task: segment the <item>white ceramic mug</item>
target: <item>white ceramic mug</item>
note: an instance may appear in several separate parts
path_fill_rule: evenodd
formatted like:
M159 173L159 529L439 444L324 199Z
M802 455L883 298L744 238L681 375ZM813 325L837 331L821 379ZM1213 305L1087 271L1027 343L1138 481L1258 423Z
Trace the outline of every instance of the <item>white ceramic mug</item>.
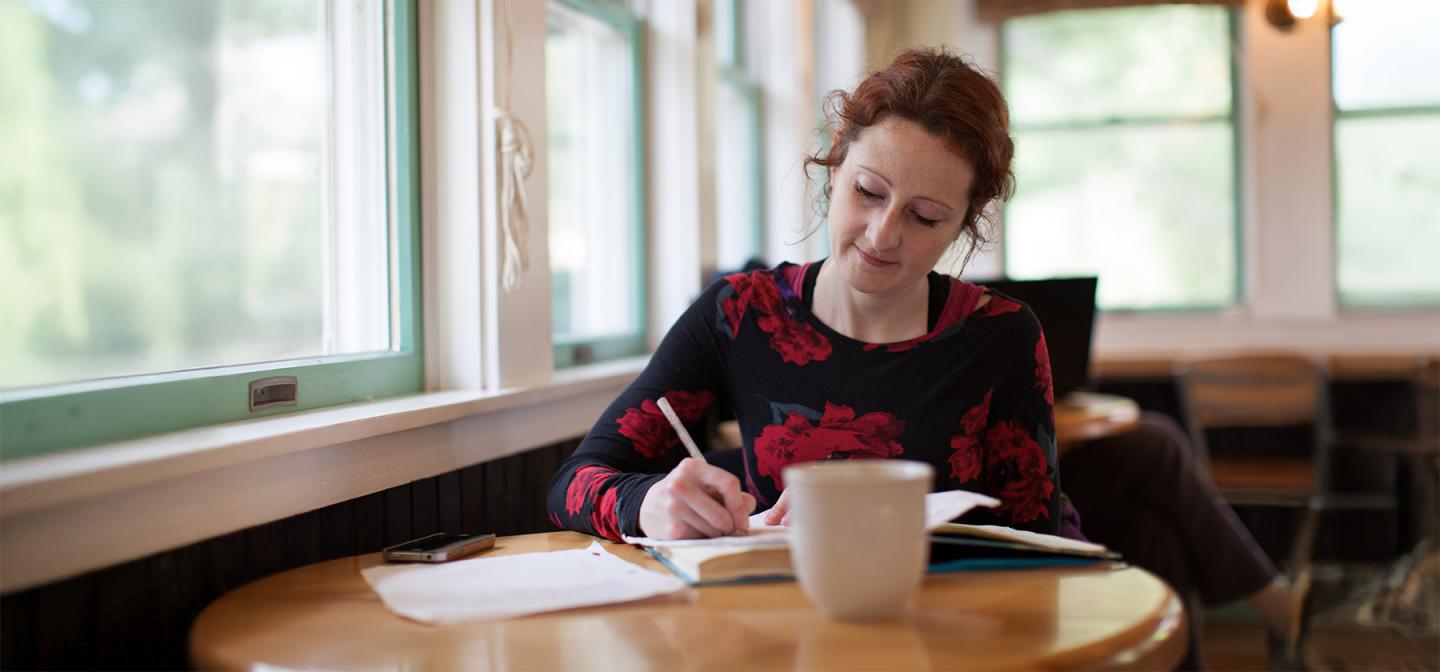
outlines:
M804 463L786 467L782 473L789 495L790 542L793 565L802 591L830 618L849 621L883 620L897 617L920 584L928 559L929 546L925 526L925 496L932 487L934 469L926 463L902 460L851 460Z

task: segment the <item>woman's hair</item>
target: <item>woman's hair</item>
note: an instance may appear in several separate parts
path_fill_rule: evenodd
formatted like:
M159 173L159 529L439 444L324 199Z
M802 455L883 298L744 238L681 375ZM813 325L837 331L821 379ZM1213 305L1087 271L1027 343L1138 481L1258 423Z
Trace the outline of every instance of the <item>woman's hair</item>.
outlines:
M834 128L833 146L805 159L806 166L821 166L828 172L842 165L851 145L865 129L890 116L908 120L947 142L974 169L974 180L965 196L968 204L960 232L970 240L964 259L987 239L978 226L981 218L988 218L986 207L996 199L1008 199L1015 189L1011 165L1015 147L1008 131L1008 109L998 86L974 66L945 49L909 49L898 54L887 67L869 75L851 92L833 90L826 98L827 129ZM826 212L833 187L826 178L819 207Z

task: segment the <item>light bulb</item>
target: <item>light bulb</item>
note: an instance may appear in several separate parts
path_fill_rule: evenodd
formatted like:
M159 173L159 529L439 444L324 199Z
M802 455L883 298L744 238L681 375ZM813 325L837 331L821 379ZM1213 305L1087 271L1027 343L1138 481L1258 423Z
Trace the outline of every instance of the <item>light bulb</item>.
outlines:
M1309 18L1316 13L1318 6L1318 0L1288 0L1288 6L1291 14L1295 19L1300 20Z

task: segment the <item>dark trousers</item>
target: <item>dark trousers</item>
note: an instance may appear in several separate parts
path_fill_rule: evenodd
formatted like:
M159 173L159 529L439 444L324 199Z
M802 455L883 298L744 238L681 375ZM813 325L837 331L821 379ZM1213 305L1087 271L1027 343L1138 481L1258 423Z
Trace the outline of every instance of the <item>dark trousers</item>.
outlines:
M1276 577L1276 569L1226 503L1222 501L1207 473L1193 457L1187 437L1169 417L1145 412L1138 427L1128 434L1081 444L1068 451L1060 461L1061 486L1080 515L1083 535L1123 554L1127 562L1150 571L1170 584L1185 602L1190 630L1190 647L1179 669L1204 669L1197 607L1226 603L1249 595L1268 585Z

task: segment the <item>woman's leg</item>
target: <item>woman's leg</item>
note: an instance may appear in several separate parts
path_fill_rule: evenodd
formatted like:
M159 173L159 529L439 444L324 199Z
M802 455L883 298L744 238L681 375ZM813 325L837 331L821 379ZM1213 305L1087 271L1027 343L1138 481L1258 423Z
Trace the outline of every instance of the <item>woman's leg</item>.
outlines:
M1275 580L1277 573L1273 565L1218 494L1209 478L1193 457L1187 439L1176 424L1166 416L1146 412L1136 430L1120 436L1098 440L1071 449L1061 460L1062 485L1081 515L1083 533L1109 546L1108 537L1128 548L1117 548L1138 565L1142 559L1159 568L1174 567L1178 579L1181 567L1187 568L1189 587L1195 589L1207 605L1220 604L1261 591ZM1140 508L1154 511L1174 526L1178 543L1133 528L1133 512Z
M1122 553L1128 562L1156 574L1177 590L1190 615L1191 645L1179 669L1203 669L1198 608L1248 596L1273 627L1284 633L1289 617L1289 596L1274 567L1215 489L1202 467L1195 461L1184 433L1165 415L1145 413L1137 429L1122 436L1091 442L1071 449L1060 461L1061 485L1081 516L1081 530L1087 537Z

